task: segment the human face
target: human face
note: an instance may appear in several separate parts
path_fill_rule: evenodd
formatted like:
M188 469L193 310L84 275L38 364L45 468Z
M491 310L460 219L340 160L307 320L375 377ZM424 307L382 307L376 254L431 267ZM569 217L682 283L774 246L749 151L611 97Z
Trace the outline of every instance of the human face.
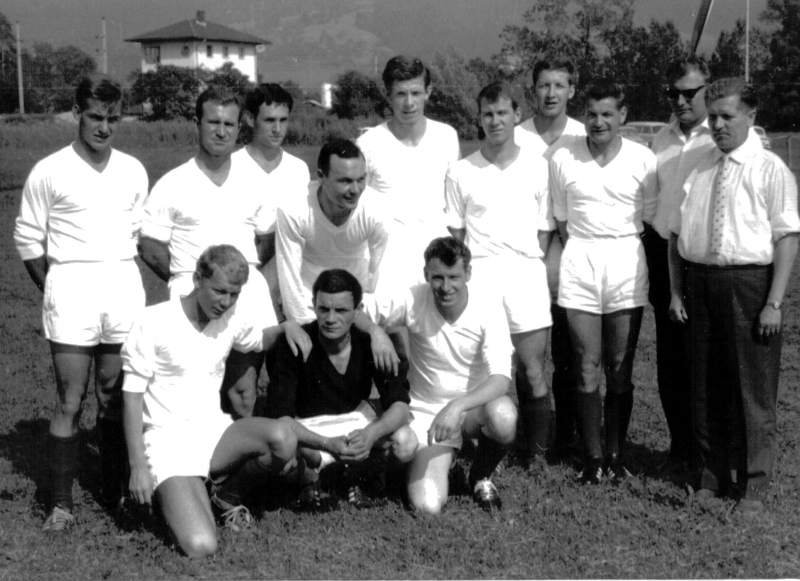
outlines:
M691 129L703 121L707 115L707 110L704 99L706 79L698 70L690 70L687 74L674 82L667 90L668 99L673 112L678 119L682 128ZM696 91L693 96L692 91Z
M102 154L110 149L114 132L121 118L121 102L107 103L91 98L87 100L85 109L81 110L77 104L73 106L73 115L79 122L79 141L90 154Z
M212 157L221 157L231 154L235 146L239 130L239 109L236 104L223 105L214 101L208 101L203 104L203 116L201 120L194 119L198 126L200 147L202 151Z
M712 130L714 140L721 151L728 153L742 145L748 137L749 129L753 126L756 113L755 109L749 110L742 104L738 94L714 100L708 107L709 126Z
M196 271L193 278L199 307L209 320L219 319L229 309L235 305L241 291L243 284L236 284L230 280L228 275L217 265L212 265L213 274L212 278L203 278Z
M393 120L401 125L414 125L423 119L425 105L431 94L432 87L425 88L424 75L412 79L394 82L389 93L389 99L393 114Z
M367 174L365 160L361 157L343 159L336 155L332 155L330 159L330 167L327 177L318 169L318 175L325 200L321 202L323 209L328 208L335 214L351 212L357 208L359 199L366 187Z
M515 125L521 120L521 113L519 108L514 108L511 99L501 96L496 103L489 103L486 99L482 99L480 107L480 122L486 136L486 139L491 145L498 146L502 145L514 136L514 131Z
M335 293L327 293L319 291L315 297L314 308L321 336L327 339L334 340L344 337L349 331L353 323L356 313L352 292L346 291Z
M625 107L618 108L616 99L612 97L608 97L600 100L589 100L586 109L585 129L590 141L596 146L605 147L617 137L620 125L624 123L627 112Z
M255 142L270 149L276 149L280 147L285 139L288 128L289 108L284 104L271 104L269 105L262 103L259 109L258 114L255 120L254 139Z
M433 294L435 304L440 313L454 313L464 309L468 300L467 284L471 277L471 265L465 269L462 259L458 259L453 266L448 267L439 258L433 258L426 263L424 271L426 281L430 284Z
M568 101L574 96L575 90L574 85L570 84L570 76L568 72L563 70L543 70L539 75L534 87L538 111L543 117L556 118L566 114L566 109Z

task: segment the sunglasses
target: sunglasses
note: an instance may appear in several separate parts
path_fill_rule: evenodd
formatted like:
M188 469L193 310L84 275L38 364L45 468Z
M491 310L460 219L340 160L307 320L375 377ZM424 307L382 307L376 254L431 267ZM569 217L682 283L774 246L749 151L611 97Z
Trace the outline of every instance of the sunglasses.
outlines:
M680 90L673 87L669 87L665 88L665 93L669 99L673 100L677 100L679 96L683 96L686 101L689 101L693 99L697 93L699 91L705 87L705 84L698 87L690 89Z

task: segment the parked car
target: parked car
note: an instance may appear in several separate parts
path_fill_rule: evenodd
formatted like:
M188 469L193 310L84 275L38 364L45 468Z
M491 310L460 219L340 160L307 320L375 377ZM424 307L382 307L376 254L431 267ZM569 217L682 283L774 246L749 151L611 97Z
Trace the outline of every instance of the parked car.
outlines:
M636 128L627 126L621 126L619 130L619 135L622 137L634 142L648 147L649 145L639 134Z
M763 148L766 149L771 150L771 139L767 136L766 132L763 127L757 126L753 127L754 132L758 135L761 141Z
M667 126L667 123L659 122L638 121L632 122L626 124L627 127L633 127L638 132L640 137L645 141L648 147L652 147L652 142L655 136L662 128Z

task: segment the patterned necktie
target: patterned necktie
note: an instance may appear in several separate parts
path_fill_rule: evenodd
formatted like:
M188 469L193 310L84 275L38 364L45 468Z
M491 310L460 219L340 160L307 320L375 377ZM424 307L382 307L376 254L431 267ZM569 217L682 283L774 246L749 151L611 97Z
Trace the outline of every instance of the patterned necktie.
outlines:
M712 218L712 227L710 247L711 254L720 254L722 249L722 243L726 224L725 217L725 210L729 195L728 179L731 167L730 156L726 155L721 158L722 165L719 170L714 185L714 202Z

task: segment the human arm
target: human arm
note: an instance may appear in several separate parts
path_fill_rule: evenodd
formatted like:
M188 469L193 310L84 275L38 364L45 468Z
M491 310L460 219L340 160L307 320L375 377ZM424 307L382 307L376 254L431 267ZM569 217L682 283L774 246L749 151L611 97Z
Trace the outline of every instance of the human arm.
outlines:
M770 303L782 303L798 250L798 237L796 233L783 236L775 246L773 258L773 275L767 299L767 303L762 309L759 316L758 329L759 336L766 337L776 334L780 331L782 319L781 310L773 308Z
M466 200L460 187L458 179L458 168L459 164L451 164L446 175L445 182L445 206L444 211L447 228L451 236L463 243L465 240L467 231L465 219L466 211Z
M338 459L342 458L347 449L346 436L326 437L316 433L306 428L291 416L284 416L279 419L290 426L297 439L298 447L303 447L328 452Z
M684 261L679 252L678 247L678 235L673 232L671 234L668 246L668 259L670 282L671 301L669 308L669 315L672 320L676 322L684 323L688 321L688 314L685 308L684 301L685 276Z
M363 310L358 309L355 316L354 325L360 330L370 335L373 358L378 369L397 375L400 361L393 343L391 339L388 335L379 325L375 324Z
M500 374L492 374L468 393L453 400L446 404L435 417L428 431L428 444L445 441L456 436L461 432L467 412L506 394L510 384L510 378Z
M347 447L340 455L343 461L362 461L368 457L373 446L380 438L394 433L404 424L408 422L409 416L408 404L403 401L396 401L375 421L368 424L365 428L352 431L347 435L345 440Z
M301 352L304 361L307 360L312 348L312 343L310 338L300 325L292 321L287 320L277 325L263 329L262 346L263 350L268 350L277 342L281 335L285 335L286 343L295 357Z
M170 278L170 252L168 243L148 237L144 235L140 235L137 248L140 257L156 275L164 281L168 282Z
M151 505L154 488L149 466L144 452L143 429L143 406L144 390L147 384L147 379L132 372L126 372L124 381L123 402L123 424L130 468L129 492L131 496L137 503Z
M305 286L301 278L306 226L301 219L278 208L276 223L276 262L284 313L288 319L301 323L307 322L313 319L311 292Z

